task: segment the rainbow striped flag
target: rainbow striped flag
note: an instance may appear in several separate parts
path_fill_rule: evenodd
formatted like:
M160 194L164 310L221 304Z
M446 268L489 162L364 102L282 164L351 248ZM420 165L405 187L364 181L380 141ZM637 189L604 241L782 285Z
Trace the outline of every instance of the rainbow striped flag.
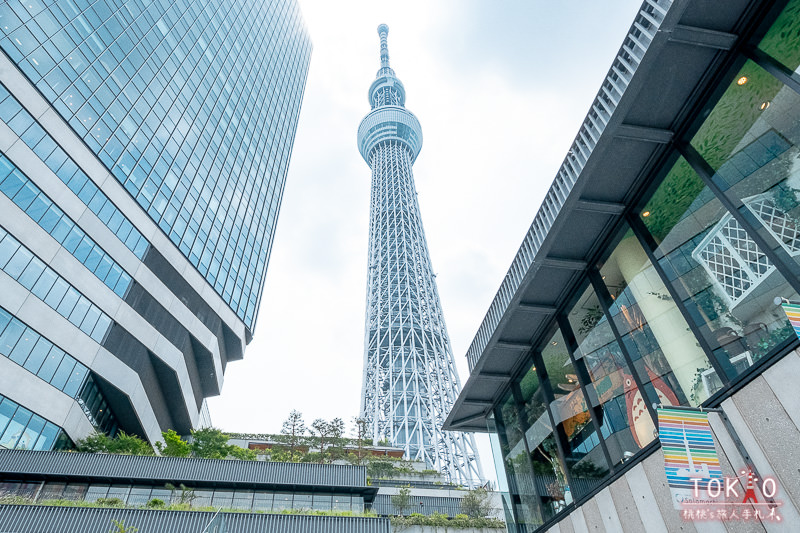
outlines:
M708 496L706 488L710 479L721 479L722 474L715 446L714 438L708 422L708 413L697 411L667 408L658 408L659 430L659 438L661 442L665 460L665 471L675 509L683 509L683 504L717 501ZM695 494L695 480L700 490Z
M794 304L785 302L781 304L783 309L797 336L800 338L800 304Z

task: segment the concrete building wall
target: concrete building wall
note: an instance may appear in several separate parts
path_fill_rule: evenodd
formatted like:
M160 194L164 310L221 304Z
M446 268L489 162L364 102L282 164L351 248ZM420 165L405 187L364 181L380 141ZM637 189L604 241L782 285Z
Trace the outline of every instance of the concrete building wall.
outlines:
M661 448L546 531L555 533L580 532L600 532L665 533L675 531L713 533L775 532L796 530L800 521L800 480L797 475L800 461L800 403L796 379L800 374L800 352L792 351L723 403L722 408L760 475L774 477L779 488L774 500L780 503L778 511L782 518L780 523L769 521L689 521L682 519L680 511L674 509L664 470L664 456ZM747 464L718 413L708 413L724 477L735 477ZM758 493L759 501L764 501L763 495Z

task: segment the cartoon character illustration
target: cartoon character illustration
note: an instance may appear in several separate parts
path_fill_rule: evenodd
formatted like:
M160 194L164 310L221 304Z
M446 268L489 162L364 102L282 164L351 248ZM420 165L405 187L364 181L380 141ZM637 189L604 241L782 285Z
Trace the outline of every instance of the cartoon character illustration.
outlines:
M638 446L642 447L651 441L655 434L655 426L647 411L646 399L636 385L631 375L623 374L627 412L631 430ZM664 406L680 405L676 395L662 379L646 367L647 374L658 396L658 402Z

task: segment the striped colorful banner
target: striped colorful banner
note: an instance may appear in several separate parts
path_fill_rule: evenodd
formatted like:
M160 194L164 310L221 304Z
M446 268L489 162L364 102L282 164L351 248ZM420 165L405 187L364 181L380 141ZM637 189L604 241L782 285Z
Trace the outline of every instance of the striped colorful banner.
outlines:
M800 304L794 304L785 302L781 304L783 309L797 336L800 338Z
M697 411L678 409L662 408L657 410L659 422L659 435L665 459L665 472L672 495L675 509L682 509L682 503L716 501L707 495L706 487L711 479L721 479L722 474L711 429L708 423L708 413ZM700 490L698 495L694 493L695 479Z

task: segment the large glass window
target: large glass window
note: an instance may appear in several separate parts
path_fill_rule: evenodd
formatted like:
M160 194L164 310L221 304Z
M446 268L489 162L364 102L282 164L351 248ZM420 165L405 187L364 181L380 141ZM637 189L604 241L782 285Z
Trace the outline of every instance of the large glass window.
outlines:
M800 0L791 0L784 9L781 14L764 37L759 45L760 49L770 55L792 71L796 70L800 64Z
M543 521L547 520L572 501L563 464L560 459L553 434L551 419L547 409L547 401L539 380L536 367L531 366L519 381L520 399L522 403L521 415L525 430L525 437L536 491L534 496L538 498Z
M632 372L605 316L598 296L590 285L583 293L567 315L578 345L573 356L585 366L589 379L587 390L592 408L598 417L602 435L605 439L608 451L614 464L622 461L625 457L635 453L654 439L655 425L647 408L648 394L638 389Z
M697 370L710 368L710 363L661 279L632 231L625 229L621 240L600 269L602 279L613 300L609 309L622 341L634 363L634 367L642 383L650 383L661 405L700 405L708 396L709 392L697 378Z
M523 437L522 415L520 407L510 390L496 411L496 422L500 435L501 449L513 504L515 508L518 523L533 526L542 525L542 520L534 477L529 457Z
M549 407L556 425L556 431L545 435L543 418L533 429L537 429L537 447L531 450L540 468L548 465L558 485L563 483L564 503L569 504L574 499L591 491L608 472L607 462L582 391L579 384L577 373L570 359L567 345L560 330L557 330L544 347L541 352L553 399ZM567 487L564 467L556 461L556 438L561 442L565 461L572 483Z
M723 206L684 159L679 158L639 215L655 241L654 254L690 317L728 376L732 377L744 371L780 343L793 337L793 331L782 310L774 304L774 297L796 298L796 294L748 233ZM697 367L688 400L695 403L720 389L724 382L709 363ZM709 151L716 165L722 159ZM704 143L700 143L698 150L703 150Z
M492 448L492 455L494 462L494 466L498 479L498 491L502 497L504 515L507 523L511 524L515 523L514 517L512 511L513 506L512 497L510 494L510 484L507 477L510 473L506 471L505 464L505 460L503 451L504 447L501 443L498 425L493 411L487 417L487 429L489 433L490 444Z

